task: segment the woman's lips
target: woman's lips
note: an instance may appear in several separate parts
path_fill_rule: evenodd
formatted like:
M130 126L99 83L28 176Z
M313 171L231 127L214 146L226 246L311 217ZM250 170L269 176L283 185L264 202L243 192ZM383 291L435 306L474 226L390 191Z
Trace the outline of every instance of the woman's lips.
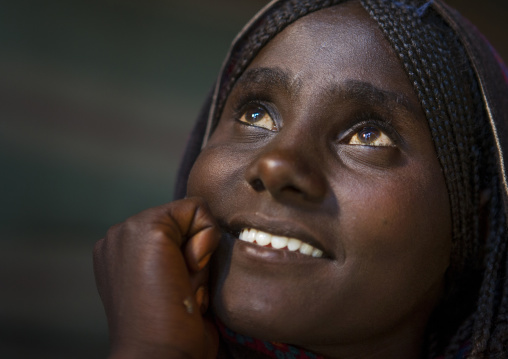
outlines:
M298 252L305 255L317 258L323 257L323 251L313 246L298 239L289 237L275 235L259 230L252 228L244 228L240 233L239 238L240 240L258 245L262 247L269 247L280 250L287 250L293 252Z

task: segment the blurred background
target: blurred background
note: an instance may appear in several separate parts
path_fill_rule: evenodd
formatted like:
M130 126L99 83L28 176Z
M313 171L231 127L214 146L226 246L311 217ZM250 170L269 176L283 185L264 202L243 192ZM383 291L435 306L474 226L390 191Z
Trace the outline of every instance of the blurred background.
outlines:
M108 227L143 209L171 201L175 173L188 133L234 35L253 14L267 2L263 0L188 0L184 1L142 0L12 0L0 2L0 358L106 358L108 351L107 329L102 307L94 285L91 253L93 244L104 235ZM507 26L508 4L505 0L456 0L448 2L456 7L483 31L504 58L508 59Z

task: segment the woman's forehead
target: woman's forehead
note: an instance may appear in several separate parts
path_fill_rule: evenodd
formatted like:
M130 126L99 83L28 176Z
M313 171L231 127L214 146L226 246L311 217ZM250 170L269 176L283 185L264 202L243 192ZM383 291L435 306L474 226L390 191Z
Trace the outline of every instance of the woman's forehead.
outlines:
M293 96L300 95L317 96L343 94L346 88L352 89L349 93L386 95L390 98L396 98L400 104L419 108L419 103L409 80L397 56L377 25L369 16L359 3L351 2L314 12L300 19L286 28L267 44L254 59L239 80L236 86L246 86L263 80L267 86L276 85ZM379 91L360 91L359 90L374 89Z

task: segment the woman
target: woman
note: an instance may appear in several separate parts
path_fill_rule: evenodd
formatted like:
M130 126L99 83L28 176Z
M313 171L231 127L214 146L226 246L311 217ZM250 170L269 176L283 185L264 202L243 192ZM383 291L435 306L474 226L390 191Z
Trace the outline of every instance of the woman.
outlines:
M142 212L110 230L95 248L96 278L108 317L114 358L142 357L201 358L325 357L332 358L507 357L506 240L504 202L506 187L503 157L507 103L506 73L485 41L462 18L440 2L350 1L292 1L273 1L247 25L232 47L211 98L207 101L190 140L180 174L176 196L188 198ZM212 272L208 283L208 263L213 253ZM211 308L208 312L208 287L211 293Z

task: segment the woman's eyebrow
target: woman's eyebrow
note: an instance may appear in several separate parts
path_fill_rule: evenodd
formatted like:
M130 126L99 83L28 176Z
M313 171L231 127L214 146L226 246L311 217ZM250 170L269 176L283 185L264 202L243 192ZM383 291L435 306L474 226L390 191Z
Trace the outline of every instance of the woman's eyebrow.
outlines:
M266 67L259 67L250 69L243 73L237 82L239 86L248 87L254 84L257 85L276 87L289 93L293 93L297 92L300 86L299 81L292 80L291 74L277 67L272 68Z
M402 109L407 112L413 112L418 111L408 97L403 94L382 89L369 82L354 80L349 80L342 84L330 83L326 90L327 95L336 100L338 98L342 100L351 100L371 104L375 106L388 106L392 110Z
M403 94L382 89L369 82L357 80L348 80L343 83L330 82L325 87L324 94L334 101L338 99L343 100L351 100L359 102L368 103L375 106L382 106L387 107L391 110L395 110L400 109L406 112L414 113L420 110ZM247 88L253 85L260 85L268 87L275 87L285 91L289 94L297 94L303 85L302 80L295 80L293 76L289 72L277 67L259 67L247 70L237 81L236 85Z

